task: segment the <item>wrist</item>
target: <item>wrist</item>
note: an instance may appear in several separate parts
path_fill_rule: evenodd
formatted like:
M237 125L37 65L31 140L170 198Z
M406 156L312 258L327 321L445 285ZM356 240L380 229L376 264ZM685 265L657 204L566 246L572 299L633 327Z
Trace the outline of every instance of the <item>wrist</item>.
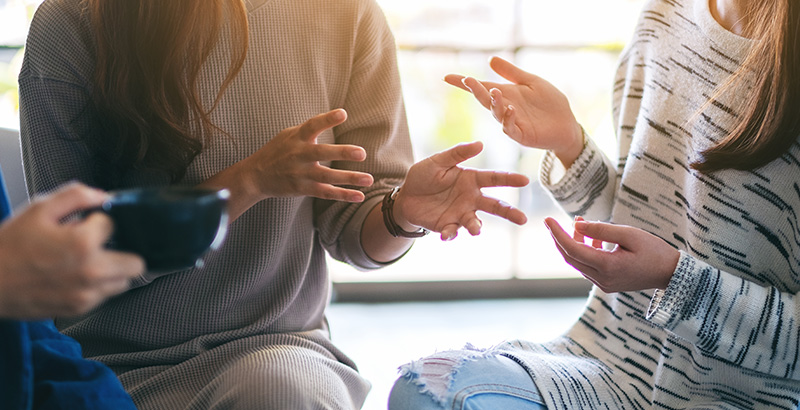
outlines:
M240 196L239 197L249 203L256 203L268 197L260 187L257 177L258 173L253 171L251 167L247 167L246 159L236 163L224 171L230 174L226 178L232 191Z
M585 131L581 125L576 122L575 125L575 131L572 138L570 138L571 143L562 150L557 151L553 149L553 154L556 156L566 169L569 169L582 152L586 145L587 141L587 137Z
M412 231L419 230L421 227L410 222L405 216L405 207L406 201L402 191L402 187L398 187L397 192L394 197L394 219L398 226L407 231Z
M382 203L381 208L385 225L390 234L395 237L402 236L400 237L414 238L424 236L428 231L410 222L405 216L403 210L404 199L401 194L401 187L395 187L393 190L386 194Z

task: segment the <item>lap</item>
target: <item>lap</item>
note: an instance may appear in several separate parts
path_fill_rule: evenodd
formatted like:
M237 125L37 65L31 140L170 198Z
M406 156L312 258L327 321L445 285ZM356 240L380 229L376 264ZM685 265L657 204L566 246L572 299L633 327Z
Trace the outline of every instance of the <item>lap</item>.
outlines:
M443 352L423 359L408 366L408 372L396 382L389 399L389 409L394 410L408 409L423 410L441 410L445 409L462 410L483 410L505 408L540 410L546 409L532 378L524 368L510 358L498 355L480 356L475 357L475 352Z
M246 347L236 343L201 354L185 363L158 370L158 374L148 374L146 368L124 374L123 379L130 388L137 405L141 410L154 409L162 410L175 409L217 410L260 409L302 410L331 409L351 410L360 408L370 387L355 369L341 362L323 348L312 344L304 346L292 345L267 345Z

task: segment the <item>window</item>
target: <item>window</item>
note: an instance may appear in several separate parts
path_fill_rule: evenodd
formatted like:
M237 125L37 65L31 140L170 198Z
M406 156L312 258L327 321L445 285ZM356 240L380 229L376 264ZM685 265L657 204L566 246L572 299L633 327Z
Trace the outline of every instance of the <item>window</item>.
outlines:
M501 281L510 279L577 278L578 274L563 261L542 222L545 216L553 216L567 228L572 222L551 200L535 180L542 151L521 148L502 133L498 124L470 95L443 82L444 75L454 73L505 82L489 69L487 61L492 55L499 55L550 81L569 97L576 117L603 149L613 153L615 143L610 115L611 89L618 55L631 34L643 0L611 0L600 2L592 0L441 0L434 2L419 0L379 0L397 39L402 82L415 154L420 159L460 142L479 140L484 141L484 152L466 165L479 168L513 170L531 176L532 184L522 190L494 188L485 192L518 206L529 216L529 222L521 228L494 217L483 215L484 225L481 235L474 238L464 231L452 242L443 243L433 234L419 240L401 261L378 272L358 272L343 264L332 262L333 278L340 286L351 282L446 281Z

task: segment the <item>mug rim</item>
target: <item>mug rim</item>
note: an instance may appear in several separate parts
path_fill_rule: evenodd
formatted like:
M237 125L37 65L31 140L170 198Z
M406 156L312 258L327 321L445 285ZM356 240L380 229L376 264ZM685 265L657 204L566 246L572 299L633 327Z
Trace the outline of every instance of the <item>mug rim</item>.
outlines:
M230 193L228 189L201 188L185 186L166 186L162 187L147 187L131 188L108 191L109 197L103 203L103 209L113 206L125 204L159 204L182 203L188 201L198 201L203 202L207 200L218 200L227 201L230 197ZM179 197L167 197L159 196L164 193L174 193L179 195Z

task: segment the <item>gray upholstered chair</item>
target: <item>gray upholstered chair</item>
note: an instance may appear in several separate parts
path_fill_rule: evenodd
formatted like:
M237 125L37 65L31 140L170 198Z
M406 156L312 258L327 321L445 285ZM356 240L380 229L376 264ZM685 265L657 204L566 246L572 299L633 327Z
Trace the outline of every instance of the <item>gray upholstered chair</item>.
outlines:
M29 200L24 175L21 152L19 135L19 131L5 128L0 128L0 166L8 193L12 209L17 209L22 206L27 204Z

